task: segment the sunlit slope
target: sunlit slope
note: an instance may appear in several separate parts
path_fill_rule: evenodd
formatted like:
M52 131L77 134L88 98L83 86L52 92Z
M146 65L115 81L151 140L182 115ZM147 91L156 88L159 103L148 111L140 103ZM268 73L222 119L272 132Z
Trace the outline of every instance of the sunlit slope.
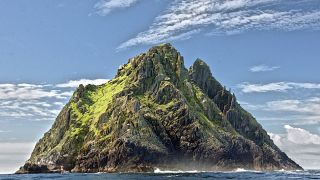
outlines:
M105 84L100 86L89 85L84 87L80 85L68 103L61 112L52 127L37 144L30 158L18 173L59 172L63 170L75 172L153 171L156 167L165 169L229 170L239 168L262 170L289 169L302 169L276 147L266 132L254 118L237 103L236 97L223 87L212 75L208 66L201 60L196 60L193 66L188 70L184 67L183 57L169 44L164 44L152 48L147 52L129 60L129 62L118 70L116 77Z

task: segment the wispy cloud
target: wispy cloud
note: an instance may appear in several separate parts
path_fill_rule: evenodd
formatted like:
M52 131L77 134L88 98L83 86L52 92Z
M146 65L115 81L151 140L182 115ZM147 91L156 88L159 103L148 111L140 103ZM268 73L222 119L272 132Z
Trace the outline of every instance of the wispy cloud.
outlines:
M0 133L8 133L12 131L3 130L0 130Z
M280 68L279 66L273 66L261 65L257 65L259 66L254 66L249 69L249 71L254 72L260 72L273 71Z
M0 118L5 119L21 119L37 121L52 120L57 116L60 111L62 107L68 100L72 95L75 88L81 84L86 85L91 84L98 85L106 83L109 80L105 79L82 79L78 80L74 80L64 83L52 85L26 84L27 83L19 84L0 84Z
M96 8L98 9L98 13L102 15L106 15L115 10L126 8L127 8L133 5L140 0L102 0L96 4L95 7Z
M59 106L57 106L52 103L52 104L46 99L39 99L37 100L22 100L24 101L18 100L1 100L0 103L0 117L4 117L8 118L8 117L17 119L22 118L32 120L51 120L55 118L58 113L58 108L62 108Z
M34 121L51 121L55 119L63 106L67 103L68 99L72 96L74 89L80 85L78 84L103 84L109 80L103 79L95 79L91 80L85 79L81 79L53 85L47 84L46 85L40 84L29 84L25 83L19 84L0 84L0 120L8 120L13 121L17 120ZM5 172L12 173L27 160L35 144L32 142L16 142L14 143L8 139L0 139L0 167L1 173ZM6 135L8 133L16 134L8 130L1 126L0 135Z
M141 44L154 44L172 40L177 40L183 38L189 38L197 33L202 32L208 35L219 35L223 34L228 35L240 33L252 30L280 30L289 31L305 29L318 29L320 26L320 8L317 6L318 0L298 0L294 1L280 0L174 0L164 12L155 18L153 23L148 30L140 33L135 37L125 42L118 47L120 49Z
M314 98L302 99L304 100L296 99L289 99L281 100L269 101L263 104L254 105L249 103L241 104L251 110L275 111L289 112L304 113L309 113L315 115L320 116L320 98L316 97L312 97Z
M320 145L320 136L317 134L313 134L310 132L304 129L290 126L291 125L285 125L284 128L286 130L286 134L277 134L269 133L270 137L272 138L274 142L281 150L285 152L292 158L301 165L305 168L316 168L320 166L320 151L319 153Z
M270 101L264 103L254 104L246 103L242 104L246 109L257 112L268 112L269 116L273 114L274 117L264 118L265 119L282 120L291 121L295 125L305 125L320 124L320 97L312 97L305 99L289 99ZM264 119L262 118L258 118L259 120Z
M55 98L62 99L67 98L65 97L69 95L64 92L59 91L61 90L48 90L45 85L22 84L0 84L0 99L18 99L22 100L39 99L47 97L50 98Z
M55 86L62 88L71 88L69 87L73 88L77 87L81 84L86 85L91 84L96 85L100 85L105 83L109 81L109 79L94 79L92 80L88 79L82 79L78 80L72 80L67 82L67 83L58 84Z
M320 84L316 83L305 83L285 82L278 82L263 84L253 84L246 82L244 83L238 85L238 86L244 94L245 93L256 93L275 92L285 92L292 89L320 89Z
M313 99L299 100L285 100L271 101L266 103L266 110L278 111L291 112L309 113L317 115L320 115L320 100L315 100L315 98L311 98Z

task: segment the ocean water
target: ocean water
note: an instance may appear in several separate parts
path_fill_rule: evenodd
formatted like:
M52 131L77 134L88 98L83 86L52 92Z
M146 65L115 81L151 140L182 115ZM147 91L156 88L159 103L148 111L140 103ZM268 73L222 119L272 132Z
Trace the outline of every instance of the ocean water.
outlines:
M184 179L188 180L199 179L256 179L254 180L275 179L320 179L320 170L294 171L283 171L267 172L251 171L247 171L242 169L238 169L238 170L230 172L208 172L186 171L163 171L157 170L153 173L107 173L85 174L43 174L21 175L0 175L0 180L14 180L18 179L31 180L50 180L54 179L63 180L85 180L89 179L98 180L104 180L108 179L113 180L141 180L148 179L152 180L173 179Z

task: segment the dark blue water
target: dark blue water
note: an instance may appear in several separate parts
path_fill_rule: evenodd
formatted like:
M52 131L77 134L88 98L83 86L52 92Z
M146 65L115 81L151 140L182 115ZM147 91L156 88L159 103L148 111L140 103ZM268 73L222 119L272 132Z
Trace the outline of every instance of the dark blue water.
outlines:
M86 179L103 180L107 179L114 180L123 179L128 180L138 180L149 179L153 180L170 179L185 179L189 180L198 179L256 179L254 180L266 179L320 179L320 171L314 170L304 171L268 172L254 172L250 171L236 172L168 172L146 173L117 173L85 174L47 174L25 175L0 175L0 180L13 180L17 179L36 180L50 180L54 179L63 180L88 180Z

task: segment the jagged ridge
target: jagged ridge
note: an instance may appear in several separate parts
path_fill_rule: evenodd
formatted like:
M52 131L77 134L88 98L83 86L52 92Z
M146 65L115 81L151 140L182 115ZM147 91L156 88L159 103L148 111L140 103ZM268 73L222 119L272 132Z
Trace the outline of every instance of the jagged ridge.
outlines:
M59 171L86 172L152 171L156 167L167 169L229 170L239 168L262 170L291 169L302 169L276 147L266 132L256 120L237 103L236 97L227 90L214 78L208 66L201 60L196 60L193 66L188 70L184 67L183 57L169 44L164 44L152 48L147 52L129 60L127 64L122 66L114 79L101 86L88 85L85 87L81 84L70 100L60 113L52 127L37 144L30 158L17 173L61 172Z

